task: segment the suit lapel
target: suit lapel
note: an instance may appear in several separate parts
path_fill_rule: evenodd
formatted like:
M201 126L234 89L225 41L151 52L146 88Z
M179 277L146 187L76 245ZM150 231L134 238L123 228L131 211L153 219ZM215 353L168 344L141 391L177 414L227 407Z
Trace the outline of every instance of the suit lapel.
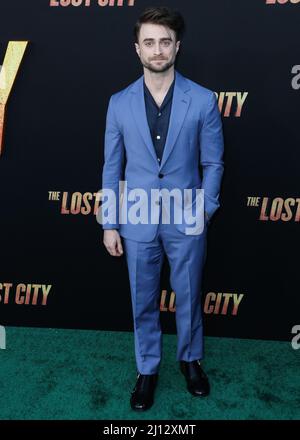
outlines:
M185 92L189 90L189 86L187 82L182 75L181 75L175 70L176 77L173 95L170 118L169 123L169 127L165 145L162 158L160 167L162 168L166 162L172 151L175 145L178 136L181 129L191 100L190 95Z
M191 98L186 92L189 90L189 86L184 77L175 70L175 80L168 132L164 149L162 160L159 167L154 146L152 140L147 118L144 95L144 90L143 86L144 74L139 78L132 89L131 110L139 131L157 166L157 167L161 169L170 155L173 149L188 110Z
M147 118L145 102L144 96L143 79L144 76L142 76L136 81L132 91L131 106L131 110L135 121L139 131L146 145L154 159L157 164L157 161L155 149L152 140Z

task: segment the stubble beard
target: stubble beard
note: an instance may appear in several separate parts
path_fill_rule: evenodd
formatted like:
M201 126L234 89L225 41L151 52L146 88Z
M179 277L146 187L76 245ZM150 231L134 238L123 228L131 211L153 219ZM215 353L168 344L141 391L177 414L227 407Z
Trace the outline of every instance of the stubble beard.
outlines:
M142 61L143 66L153 73L161 73L165 72L171 68L175 63L175 60L172 60L163 65L155 67L153 63L151 62L149 63L145 61ZM164 61L163 59L162 61Z

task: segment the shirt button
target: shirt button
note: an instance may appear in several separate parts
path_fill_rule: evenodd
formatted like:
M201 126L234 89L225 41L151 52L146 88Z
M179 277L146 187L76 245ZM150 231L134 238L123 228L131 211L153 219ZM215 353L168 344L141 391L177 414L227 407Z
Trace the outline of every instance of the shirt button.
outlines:
M161 113L158 113L158 116L161 116Z
M159 139L161 138L160 135L157 135L156 138Z
M160 158L157 158L158 161L160 161Z

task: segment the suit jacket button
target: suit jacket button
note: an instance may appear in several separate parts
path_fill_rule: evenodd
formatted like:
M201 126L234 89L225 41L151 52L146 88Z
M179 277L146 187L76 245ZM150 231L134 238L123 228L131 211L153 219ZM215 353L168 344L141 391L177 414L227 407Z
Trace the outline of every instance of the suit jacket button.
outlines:
M164 176L164 174L160 173L159 173L158 177L161 178L165 177Z

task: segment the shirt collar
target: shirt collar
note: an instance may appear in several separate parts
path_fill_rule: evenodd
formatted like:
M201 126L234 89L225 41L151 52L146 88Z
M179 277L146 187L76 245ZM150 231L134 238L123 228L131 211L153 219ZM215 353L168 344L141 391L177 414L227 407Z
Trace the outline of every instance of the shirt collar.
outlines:
M168 90L168 91L160 108L161 108L167 103L168 103L171 98L172 97L175 83L175 77L174 75L174 79ZM154 101L155 105L157 106L157 105L150 91L146 85L145 80L143 80L144 90L144 94Z

